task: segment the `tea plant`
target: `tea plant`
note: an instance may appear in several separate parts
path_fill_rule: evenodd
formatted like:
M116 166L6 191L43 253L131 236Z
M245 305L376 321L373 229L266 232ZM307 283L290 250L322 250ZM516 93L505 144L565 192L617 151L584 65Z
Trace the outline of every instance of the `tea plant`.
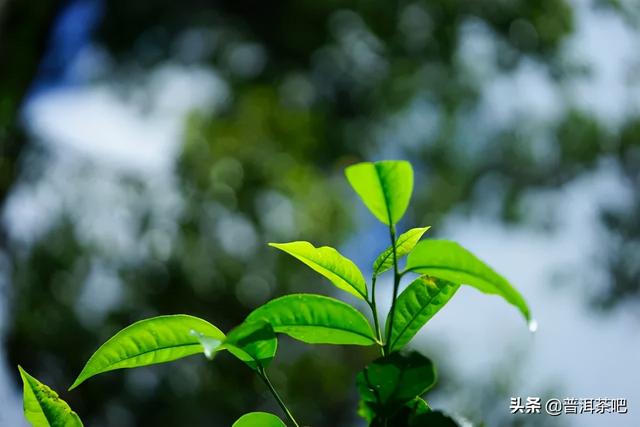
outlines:
M346 178L373 215L388 227L390 244L375 260L369 287L359 267L331 247L317 247L307 242L273 243L269 245L296 258L323 276L339 289L366 303L370 309L373 324L354 306L330 297L313 294L293 294L274 299L252 311L244 322L226 334L206 320L183 314L162 316L139 321L121 330L101 346L89 359L70 389L74 389L95 375L123 368L132 368L168 362L196 354L203 354L211 360L220 352L227 351L244 363L262 380L280 407L289 425L297 427L301 425L288 408L270 381L266 371L276 355L278 334L284 334L309 344L376 346L381 355L357 374L356 383L360 398L358 413L372 426L456 426L455 421L440 412L432 410L422 397L436 382L436 371L431 361L420 353L402 351L416 334L454 295L461 285L470 285L485 293L499 295L520 310L526 320L530 321L529 309L521 295L501 276L457 243L444 240L420 240L430 227L413 228L399 235L395 226L406 211L413 189L413 169L407 161L383 161L372 163L360 163L346 168ZM24 412L28 421L35 427L61 426L70 427L83 425L80 419L56 393L19 367L24 386ZM384 328L380 324L376 298L376 284L380 275L390 270L393 277L392 299ZM286 426L278 416L262 412L253 412L241 416L233 427ZM419 274L400 294L401 280L410 272ZM400 260L406 256L405 268L400 268Z

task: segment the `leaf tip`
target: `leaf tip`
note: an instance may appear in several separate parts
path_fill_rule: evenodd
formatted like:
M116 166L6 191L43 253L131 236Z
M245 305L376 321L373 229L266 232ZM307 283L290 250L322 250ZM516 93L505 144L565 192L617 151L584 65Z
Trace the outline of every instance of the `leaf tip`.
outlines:
M22 366L18 364L17 367L21 377L23 381L26 381L28 374L22 367Z
M274 242L269 242L267 246L282 250L286 247L287 243L280 243Z
M85 381L85 378L82 377L82 372L76 379L72 385L68 388L68 391L72 391Z

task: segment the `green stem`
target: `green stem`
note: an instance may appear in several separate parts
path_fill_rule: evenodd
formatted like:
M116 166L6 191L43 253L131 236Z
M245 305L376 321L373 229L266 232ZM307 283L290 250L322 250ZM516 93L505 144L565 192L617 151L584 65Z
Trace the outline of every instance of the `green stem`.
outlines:
M382 338L381 328L380 328L377 310L375 294L377 276L374 274L372 278L372 285L371 300L372 301L368 302L372 312L372 316L374 320L374 325L377 341L378 339L380 349L383 357L386 353Z
M396 302L400 281L401 275L399 274L398 267L396 251L396 244L395 227L392 225L389 226L391 243L393 250L393 269L394 275L393 296L390 310L389 315L388 330L386 330L386 352L390 354L391 348L391 335L393 328L394 319L395 315L395 310Z
M265 369L259 366L258 371L259 375L267 386L277 402L285 414L288 419L294 427L299 427L299 425L277 392L267 376Z

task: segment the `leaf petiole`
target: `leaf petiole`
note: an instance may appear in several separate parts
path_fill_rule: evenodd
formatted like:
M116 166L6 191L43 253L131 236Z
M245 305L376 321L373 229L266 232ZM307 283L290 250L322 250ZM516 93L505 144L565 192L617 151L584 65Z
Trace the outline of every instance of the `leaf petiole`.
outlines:
M266 372L262 366L259 366L257 372L260 377L267 386L273 396L285 414L288 420L296 427L300 426L298 422L297 422L288 408L277 392L267 376Z
M372 312L372 316L374 320L374 326L377 342L378 345L383 356L386 354L385 347L379 322L377 309L375 297L376 281L377 277L374 272L372 277L371 300L367 301L370 307Z
M393 268L394 280L392 301L389 316L388 327L386 331L386 352L390 354L391 348L390 344L391 338L391 331L393 330L393 326L395 314L395 308L401 276L398 270L396 247L396 240L395 225L389 225L391 245L393 249Z

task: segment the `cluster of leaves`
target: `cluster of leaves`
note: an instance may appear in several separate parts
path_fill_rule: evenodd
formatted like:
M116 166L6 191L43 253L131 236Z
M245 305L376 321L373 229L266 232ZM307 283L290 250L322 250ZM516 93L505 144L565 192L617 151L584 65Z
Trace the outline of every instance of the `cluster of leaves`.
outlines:
M417 333L454 295L462 284L470 285L485 293L499 295L518 309L530 321L530 312L522 296L502 277L457 243L443 240L420 240L429 227L415 228L396 236L396 225L406 211L413 189L413 169L406 161L381 161L350 166L346 171L347 179L373 215L388 227L391 245L378 256L373 265L373 275L369 287L360 269L353 262L331 247L317 247L307 242L271 243L274 247L293 256L326 278L334 285L370 306L373 324L354 306L334 298L315 294L290 294L270 301L251 312L242 323L226 334L206 320L183 314L154 317L137 322L120 331L101 346L90 358L69 390L74 389L93 376L113 370L139 367L168 362L197 354L213 359L219 352L226 351L244 363L261 378L280 406L289 423L294 426L300 425L269 380L267 369L275 357L278 343L276 334L284 334L308 344L378 346L381 356L358 373L356 381L360 399L359 413L372 426L392 426L457 425L451 418L431 408L422 397L437 381L434 363L419 353L402 351ZM60 425L71 426L82 425L80 419L57 394L20 368L24 384L25 417L36 427ZM380 326L376 302L376 279L390 269L393 274L393 297L384 329ZM284 422L273 414L254 412L240 417L233 426L285 426ZM401 279L410 272L420 275L399 294ZM407 257L404 269L399 268L400 257Z

